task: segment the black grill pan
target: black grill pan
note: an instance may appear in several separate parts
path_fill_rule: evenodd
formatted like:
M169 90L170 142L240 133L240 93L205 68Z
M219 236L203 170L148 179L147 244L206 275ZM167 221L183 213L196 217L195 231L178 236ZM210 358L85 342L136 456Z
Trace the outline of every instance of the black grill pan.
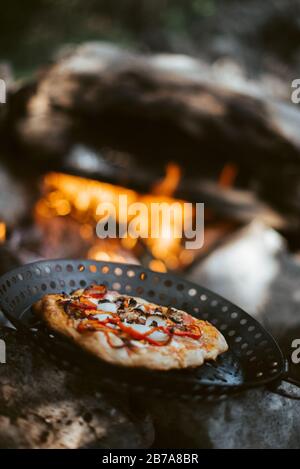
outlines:
M11 322L17 327L30 331L43 347L62 361L69 361L80 368L90 372L103 383L120 388L131 386L137 391L150 390L155 393L163 392L183 397L192 395L201 399L205 398L224 397L229 393L253 386L259 386L279 380L286 375L286 365L281 351L273 337L253 318L245 312L220 296L202 287L181 279L174 275L153 272L140 266L117 263L82 260L51 260L37 262L20 267L0 277L0 308ZM104 283L110 288L124 293L139 296L159 304L173 306L214 324L224 335L229 345L229 351L220 356L216 362L208 362L196 369L182 370L158 371L122 368L102 362L83 352L70 342L46 329L44 325L37 323L30 307L45 294L52 293L70 292L78 288L87 286L92 283Z

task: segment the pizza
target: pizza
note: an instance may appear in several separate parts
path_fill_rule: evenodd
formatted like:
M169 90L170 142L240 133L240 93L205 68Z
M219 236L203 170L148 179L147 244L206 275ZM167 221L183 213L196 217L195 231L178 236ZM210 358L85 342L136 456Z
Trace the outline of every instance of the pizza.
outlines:
M49 294L44 296L34 307L35 312L40 315L51 329L70 338L77 344L100 359L113 364L130 367L141 367L159 370L180 369L191 367L197 367L203 364L205 360L215 360L219 354L225 352L228 348L225 338L213 325L206 321L200 320L183 311L170 306L160 306L138 297L131 296L108 290L105 285L92 285L84 289L77 290L70 294Z

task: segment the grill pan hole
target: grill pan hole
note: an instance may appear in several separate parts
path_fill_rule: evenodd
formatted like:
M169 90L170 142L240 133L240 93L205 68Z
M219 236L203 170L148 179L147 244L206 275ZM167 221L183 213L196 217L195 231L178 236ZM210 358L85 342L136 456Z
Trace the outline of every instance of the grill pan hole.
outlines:
M197 290L193 288L189 289L188 292L189 296L193 297L194 296L197 294Z
M173 283L171 280L166 280L164 283L165 286L167 287L171 287Z
M129 278L133 278L135 276L135 272L133 270L129 270L128 272L127 270L127 275Z
M73 266L70 264L68 264L66 268L68 272L72 272L73 270Z
M97 272L97 267L93 264L89 266L89 268L90 272L95 273Z
M114 271L115 275L120 276L123 274L123 270L121 268L117 267Z
M80 264L79 266L78 264L78 271L83 272L85 269L84 265Z

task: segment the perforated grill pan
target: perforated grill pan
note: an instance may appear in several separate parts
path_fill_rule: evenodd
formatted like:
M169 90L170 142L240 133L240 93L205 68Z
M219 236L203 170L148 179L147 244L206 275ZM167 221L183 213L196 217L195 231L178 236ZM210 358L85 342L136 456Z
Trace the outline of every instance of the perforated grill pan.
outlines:
M18 328L31 332L41 345L61 361L69 361L105 384L117 387L131 387L138 391L162 392L183 397L192 395L199 398L225 397L229 393L248 387L259 386L280 379L285 374L285 363L282 353L272 336L254 319L242 310L223 298L202 287L180 279L175 275L156 273L139 266L116 263L81 260L50 260L29 264L16 269L0 277L0 307L9 320ZM123 368L105 363L80 350L76 345L46 329L44 325L37 323L30 307L46 293L69 293L78 288L87 286L92 283L104 283L109 288L125 294L140 296L155 303L172 306L186 311L196 317L209 321L223 333L229 345L229 351L220 356L216 362L208 362L198 368L186 370L159 371Z

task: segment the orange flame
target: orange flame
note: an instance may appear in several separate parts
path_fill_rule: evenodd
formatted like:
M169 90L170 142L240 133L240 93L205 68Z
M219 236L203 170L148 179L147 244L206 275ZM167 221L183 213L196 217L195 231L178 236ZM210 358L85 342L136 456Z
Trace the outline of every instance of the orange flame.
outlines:
M238 173L238 169L237 166L232 163L228 163L224 165L224 166L219 177L218 183L220 187L227 188L232 187L234 184Z
M173 163L169 163L166 167L166 174L163 180L153 186L152 194L158 195L162 195L171 197L174 193L177 188L181 178L181 169L177 164Z
M156 237L143 237L142 241L147 247L153 258L149 262L149 267L158 271L164 271L168 268L174 269L190 263L193 259L193 254L184 250L181 237L175 235L183 225L186 215L183 209L183 201L171 198L180 180L181 172L177 165L171 163L167 166L165 179L156 185L152 194L143 195L123 187L71 175L51 172L46 175L43 181L43 196L37 203L35 209L37 220L41 222L54 217L70 217L79 223L79 235L84 241L89 243L90 247L87 256L97 260L118 260L128 262L128 257L123 252L132 252L136 247L137 239L128 237L116 240L117 242L104 243L95 237L95 226L98 220L97 210L104 202L110 202L115 208L117 222L123 221L118 219L122 211L119 195L126 195L128 204L136 202L143 202L148 209L147 213L151 212L150 207L152 203L165 203L172 208L171 224L170 228L160 220L145 219L144 226L158 230L160 235Z
M6 239L6 224L4 222L0 222L0 243L4 243Z

